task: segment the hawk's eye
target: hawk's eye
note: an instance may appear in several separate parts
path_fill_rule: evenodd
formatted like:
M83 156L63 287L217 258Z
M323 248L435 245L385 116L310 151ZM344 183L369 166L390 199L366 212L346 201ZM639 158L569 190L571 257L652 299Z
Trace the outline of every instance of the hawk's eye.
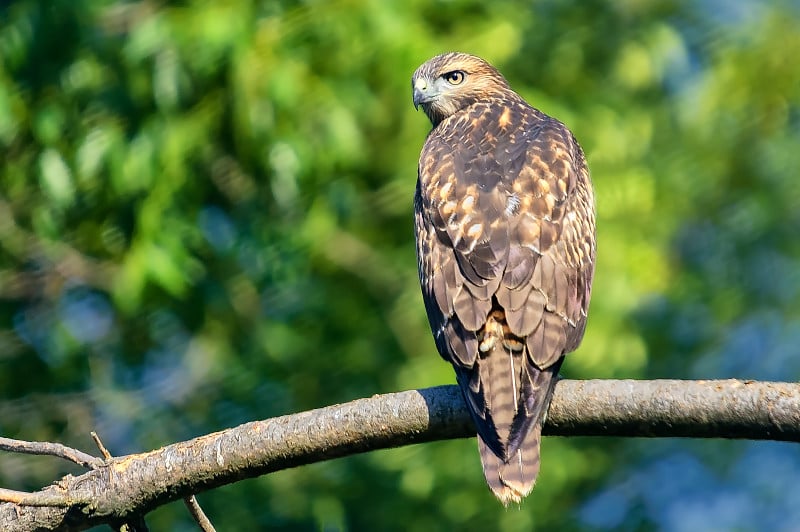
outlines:
M449 84L454 85L458 85L462 83L465 79L465 75L463 71L457 71L452 71L447 73L442 76Z

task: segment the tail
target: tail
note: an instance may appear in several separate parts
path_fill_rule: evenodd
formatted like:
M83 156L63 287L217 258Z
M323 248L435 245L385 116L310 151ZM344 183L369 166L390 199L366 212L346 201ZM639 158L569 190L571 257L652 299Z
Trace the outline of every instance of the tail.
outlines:
M510 333L502 310L495 310L489 316L486 324L478 335L479 353L472 367L455 365L457 378L477 428L481 461L487 483L494 494L504 505L519 501L532 491L539 470L542 423L552 396L563 357L559 357L550 365L542 369L535 364L524 339Z
M480 456L486 481L492 492L505 507L510 503L518 503L531 492L535 484L540 465L540 450L541 424L535 424L519 449L506 459L499 457L479 437L478 441Z
M498 441L484 438L485 431L479 431L479 450L485 478L494 495L505 505L513 502L517 503L531 492L540 469L540 448L542 425L552 396L563 357L547 368L541 369L534 364L524 343L515 341L506 333L505 337L485 352L478 362L478 370L485 395L489 416L501 448L497 446Z

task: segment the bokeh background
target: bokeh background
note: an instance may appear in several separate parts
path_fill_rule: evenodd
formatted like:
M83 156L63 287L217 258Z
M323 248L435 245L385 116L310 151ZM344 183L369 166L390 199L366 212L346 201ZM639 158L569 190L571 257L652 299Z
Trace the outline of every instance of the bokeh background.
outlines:
M14 438L57 441L92 451L89 431L96 430L114 455L141 451L246 422L382 393L454 382L452 371L435 353L418 288L412 230L412 201L418 152L430 125L411 105L410 76L417 65L436 53L454 49L476 53L495 63L525 99L571 126L587 153L597 192L599 256L588 330L581 349L569 357L562 374L571 378L739 378L796 380L800 375L800 10L798 2L749 2L737 0L507 1L464 0L206 1L23 0L0 3L0 434ZM600 438L546 438L540 484L521 508L502 509L485 488L474 439L447 441L361 455L273 474L202 494L199 500L220 530L796 530L800 525L800 451L795 444ZM52 458L0 455L0 486L33 491L74 469ZM195 530L180 502L148 515L152 530Z

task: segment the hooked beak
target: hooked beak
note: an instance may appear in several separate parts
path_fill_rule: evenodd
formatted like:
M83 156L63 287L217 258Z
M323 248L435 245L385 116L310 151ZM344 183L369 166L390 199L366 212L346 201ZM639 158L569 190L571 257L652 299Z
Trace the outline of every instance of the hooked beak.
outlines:
M427 80L421 76L414 81L413 90L413 103L416 111L420 107L418 106L429 102L434 99L432 95L428 93L429 88Z

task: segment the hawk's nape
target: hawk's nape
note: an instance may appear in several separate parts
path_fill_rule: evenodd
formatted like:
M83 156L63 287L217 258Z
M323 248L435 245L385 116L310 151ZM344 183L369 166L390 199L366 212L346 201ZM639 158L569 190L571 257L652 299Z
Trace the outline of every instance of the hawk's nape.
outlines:
M495 68L476 56L450 52L433 58L418 68L412 79L414 105L421 106L433 124L420 155L415 202L415 224L420 281L427 313L439 354L454 365L457 380L478 431L480 454L488 486L504 504L520 501L533 488L539 468L539 449L542 425L564 356L578 347L585 329L595 259L595 221L593 192L582 149L566 126L525 103Z

